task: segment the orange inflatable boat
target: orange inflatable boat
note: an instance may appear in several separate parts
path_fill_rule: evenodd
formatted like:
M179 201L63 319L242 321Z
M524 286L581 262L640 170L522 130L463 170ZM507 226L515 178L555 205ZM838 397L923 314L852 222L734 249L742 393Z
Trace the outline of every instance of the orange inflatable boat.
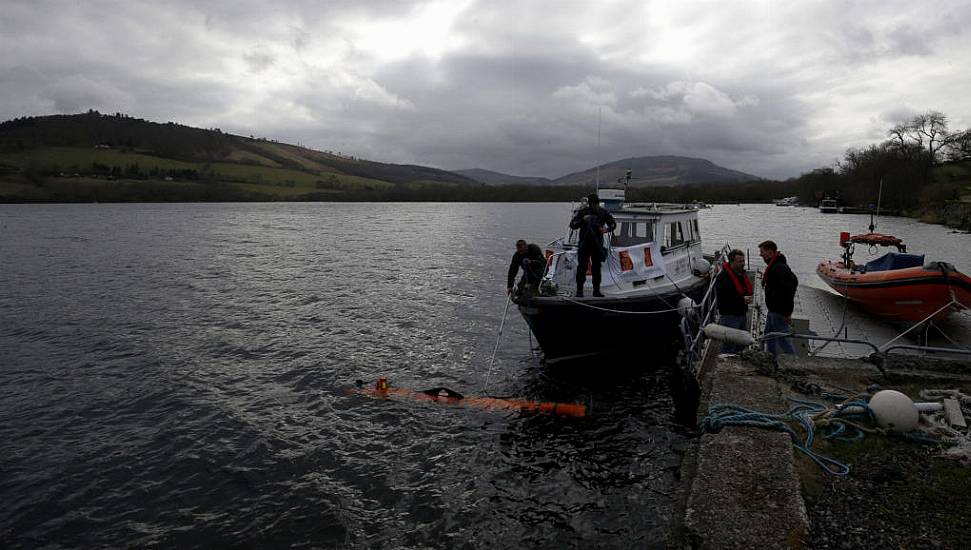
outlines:
M369 387L359 380L356 387L348 391L352 393L373 397L411 399L421 401L429 401L446 405L493 410L507 410L518 411L523 414L547 414L576 417L582 417L586 415L587 405L580 404L549 402L541 402L521 399L465 396L447 388L434 388L427 390L417 391L389 386L388 380L383 378L378 380L373 387Z
M960 272L951 264L939 261L924 262L924 255L907 254L903 243L893 236L874 233L851 236L847 233L841 233L840 243L845 249L842 261L824 261L819 264L816 271L820 278L840 294L857 303L869 312L892 320L913 321L922 321L933 315L937 319L942 318L961 308L971 308L971 278ZM877 246L896 246L899 252L890 252L864 265L857 265L852 261L853 243Z

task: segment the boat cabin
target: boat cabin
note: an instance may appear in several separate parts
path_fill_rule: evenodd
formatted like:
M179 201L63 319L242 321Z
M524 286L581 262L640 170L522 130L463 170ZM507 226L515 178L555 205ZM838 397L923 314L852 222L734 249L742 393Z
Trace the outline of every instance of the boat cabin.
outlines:
M691 278L696 270L703 268L698 262L701 257L701 235L698 220L698 209L690 205L655 203L623 203L624 190L601 189L598 194L617 223L614 232L604 235L604 246L609 251L607 260L602 265L602 286L605 293L614 294L653 289L659 286L676 286ZM579 231L572 231L568 237L550 244L547 248L547 254L550 258L546 278L567 286L574 278Z

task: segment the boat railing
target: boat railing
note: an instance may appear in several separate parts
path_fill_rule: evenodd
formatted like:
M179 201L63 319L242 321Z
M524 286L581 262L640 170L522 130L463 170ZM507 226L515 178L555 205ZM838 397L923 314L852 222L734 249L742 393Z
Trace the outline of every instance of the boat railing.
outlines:
M689 315L682 316L681 325L682 334L684 338L686 359L690 365L699 359L702 353L702 347L706 339L703 329L707 324L714 321L714 317L717 310L717 295L714 291L718 262L728 254L733 249L727 242L722 248L715 252L712 263L711 277L706 291L700 303L694 306L697 310L697 326L693 326L693 321Z

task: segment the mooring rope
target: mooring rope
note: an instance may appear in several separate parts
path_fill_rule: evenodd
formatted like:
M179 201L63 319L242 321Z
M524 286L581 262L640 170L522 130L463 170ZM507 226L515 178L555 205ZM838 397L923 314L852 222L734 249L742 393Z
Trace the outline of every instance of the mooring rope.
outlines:
M633 311L612 309L596 306L575 300L569 297L561 296L563 300L585 307L602 311L614 313L637 315L646 315L667 313L679 311L677 307L669 309L650 311ZM696 305L691 306L696 308Z
M509 304L512 302L512 297L508 294L504 307L502 317L498 331L496 341L490 362L485 384L482 391L484 395L487 391L493 370L496 355L500 345L502 333L504 328L504 324L507 314Z

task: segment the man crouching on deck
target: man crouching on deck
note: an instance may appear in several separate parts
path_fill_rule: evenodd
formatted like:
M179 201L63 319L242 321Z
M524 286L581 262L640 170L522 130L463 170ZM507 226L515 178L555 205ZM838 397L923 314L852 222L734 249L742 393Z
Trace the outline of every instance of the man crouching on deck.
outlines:
M599 205L600 201L596 193L587 196L588 206L579 209L569 225L570 229L579 229L578 259L576 275L576 297L583 297L583 290L586 279L587 263L591 262L593 290L593 297L603 297L600 291L601 279L601 264L606 258L602 235L615 229L616 223L612 215L605 209Z

